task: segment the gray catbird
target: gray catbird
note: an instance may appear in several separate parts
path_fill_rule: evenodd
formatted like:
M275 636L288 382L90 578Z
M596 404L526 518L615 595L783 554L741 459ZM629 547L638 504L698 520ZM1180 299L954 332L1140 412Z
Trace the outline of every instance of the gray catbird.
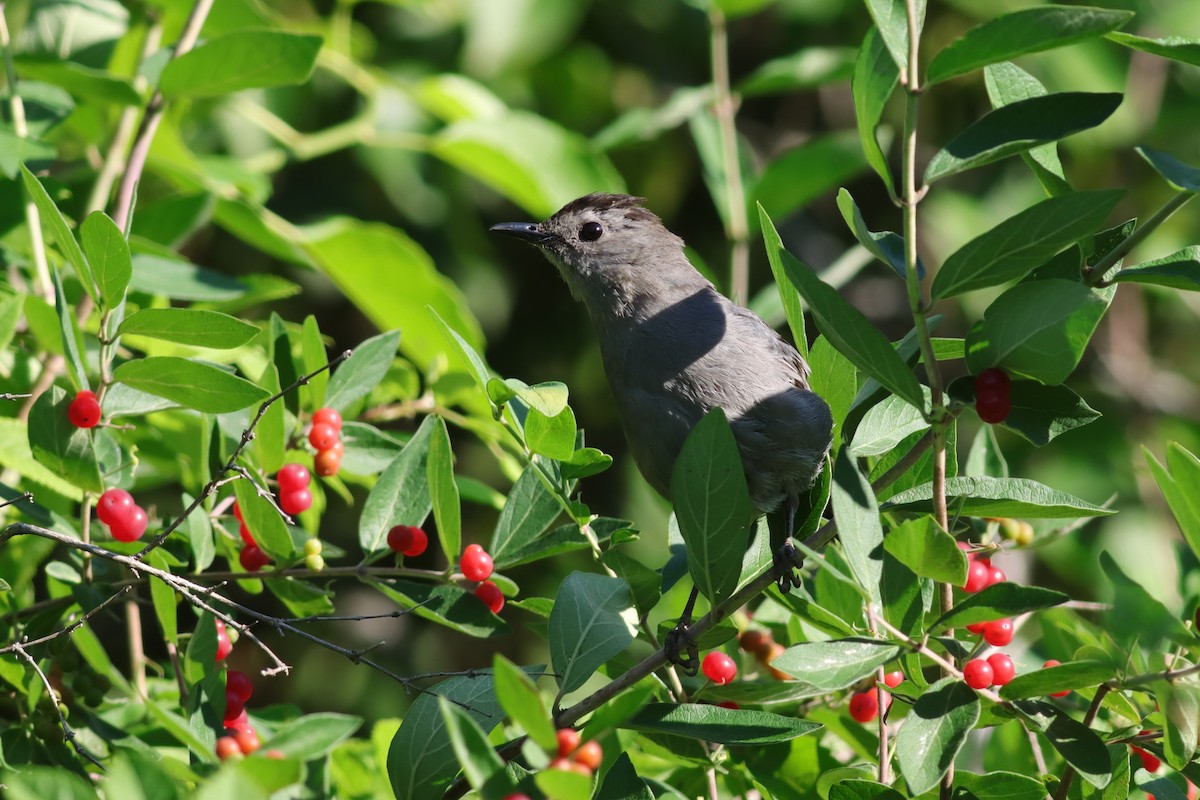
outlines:
M602 359L634 461L647 481L668 499L673 465L690 430L711 408L721 407L728 417L740 451L754 508L763 514L786 506L788 536L799 496L812 485L830 447L832 422L829 406L808 387L809 368L799 353L754 313L726 299L686 260L681 239L666 229L657 216L641 206L642 198L598 193L575 199L543 223L502 223L490 229L536 245L559 270L576 299L584 302L599 339Z

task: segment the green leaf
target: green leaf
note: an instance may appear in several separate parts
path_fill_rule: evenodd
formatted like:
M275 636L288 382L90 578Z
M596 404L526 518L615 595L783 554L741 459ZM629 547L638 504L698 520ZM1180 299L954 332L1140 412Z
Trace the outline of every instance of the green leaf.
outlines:
M802 683L826 692L845 689L874 672L878 667L895 658L902 651L899 646L888 642L872 639L847 638L831 641L802 643L788 648L771 662L771 666L792 676Z
M1036 778L1014 772L994 770L982 775L956 770L954 777L955 785L968 791L977 800L1043 800L1047 796L1046 785ZM953 797L959 798L957 791Z
M247 343L261 332L258 327L232 316L214 311L176 308L143 309L125 318L117 330L119 334L141 335L194 346L221 349L231 349L239 347Z
M854 67L854 51L849 48L825 47L808 47L764 63L737 85L736 90L740 96L746 97L815 88L831 83L843 81L852 75Z
M1047 96L1048 92L1036 78L1011 62L1001 62L985 67L985 80L990 102L996 108L1031 98ZM1074 191L1065 178L1055 143L1048 143L1033 147L1021 154L1049 195L1061 195Z
M829 800L904 800L905 796L896 790L879 783L872 781L853 779L841 779L831 785L828 794ZM830 774L840 771L836 769L824 774L822 778L831 777Z
M1075 280L1050 279L1024 281L1007 290L989 306L982 321L971 328L967 337L967 365L975 374L990 366L1002 366L1007 373L1051 385L1060 384L1073 372L1113 297L1113 289L1097 290Z
M1133 12L1100 8L1047 5L1035 8L1023 9L996 17L969 30L937 54L929 64L925 85L929 86L990 64L1011 59L1019 55L1057 48L1102 35L1120 27L1134 16Z
M636 611L632 605L630 591L625 582L617 578L573 571L560 585L549 622L549 638L553 669L558 676L560 697L581 687L601 665L625 649L636 636Z
M21 170L25 190L36 206L40 214L43 230L48 230L65 258L73 267L82 285L92 299L98 302L99 298L97 287L89 264L63 216L41 183L23 164Z
M132 275L132 262L128 243L123 233L103 211L95 211L86 218L80 228L82 247L94 275L104 307L108 309L115 309L123 300Z
M1109 40L1127 47L1156 55L1183 63L1200 66L1200 40L1174 36L1154 39L1137 36L1122 32L1113 32L1106 35Z
M1112 282L1138 283L1163 286L1186 291L1200 291L1200 246L1192 245L1160 259L1143 262L1135 266L1121 269L1111 278Z
M930 183L945 177L994 162L1014 154L1025 152L1036 146L1059 140L1101 124L1116 110L1124 96L1118 93L1063 92L1017 101L993 110L958 134L932 157L925 170L924 181Z
M497 696L502 707L511 720L522 727L535 743L548 752L556 752L557 745L556 732L546 705L533 680L514 664L498 652L493 658L493 671Z
M263 401L269 396L268 392L255 384L208 363L183 358L162 356L131 360L117 366L113 373L113 379L135 389L176 402L183 406L207 413L226 413L239 410Z
M967 560L964 553L958 548L954 539L940 527L932 516L926 515L913 520L905 521L888 532L883 542L884 548L918 576L931 578L935 581L961 586L965 583L967 575Z
M1010 392L1012 409L1002 424L1037 446L1043 446L1058 436L1099 419L1101 415L1089 406L1079 395L1062 385L1047 386L1037 382L1017 380L1012 382ZM953 381L947 390L949 397L972 406L975 401L974 376L963 376ZM968 472L968 474L994 474L989 472Z
M595 796L595 800L654 800L655 796L645 781L639 777L627 752L621 752L605 773L602 783Z
M1197 749L1197 736L1200 723L1200 687L1182 681L1171 683L1164 681L1155 684L1155 695L1165 720L1163 743L1165 759L1173 769L1182 770L1188 765Z
M176 259L139 253L132 256L133 273L130 281L129 290L181 300L218 302L235 300L246 294L248 287L247 283L207 268Z
M277 400L267 409L259 420L254 432L253 448L259 466L267 473L276 473L283 464L286 452L285 406L282 400ZM258 382L261 387L272 395L279 393L281 386L277 367L273 364L268 364Z
M162 581L158 580L150 580L151 597L156 617L165 640L173 645L177 644L178 634L177 625L178 607L178 600L174 589ZM161 550L150 552L146 560L151 566L164 570L169 570L169 565Z
M1057 692L1083 689L1096 686L1114 677L1116 669L1111 663L1096 661L1073 661L1051 667L1047 667L1018 675L1008 684L1001 688L1000 693L1005 700L1018 700L1050 695Z
M662 575L639 561L617 549L610 549L603 554L603 562L620 578L630 586L635 606L640 616L646 616L661 597Z
M714 605L725 598L735 589L740 572L742 555L747 549L750 523L754 517L744 471L735 439L722 409L716 408L706 414L690 431L673 468L671 482L671 494L680 531L687 547L688 566L692 579L703 595Z
M572 411L568 406L555 416L549 417L534 409L530 409L524 421L524 432L526 444L533 453L561 461L569 460L575 452L576 430L576 421Z
M803 307L798 290L786 276L786 272L783 266L783 255L786 251L772 220L760 202L757 207L761 229L769 263L775 283L779 292L793 340L802 357L808 358L809 354Z
M1112 763L1108 752L1099 736L1087 726L1075 720L1056 707L1044 702L1022 701L1017 704L1029 727L1044 734L1061 756L1072 766L1083 779L1094 786L1103 787L1111 780Z
M1102 551L1099 558L1100 566L1113 585L1114 593L1111 608L1105 615L1106 630L1120 642L1138 642L1141 646L1151 650L1157 649L1166 640L1182 646L1195 646L1196 638L1183 622L1142 586L1127 575L1108 551Z
M848 228L858 241L874 256L892 269L903 278L906 272L904 240L898 235L890 231L876 232L869 230L864 218L853 198L847 190L843 188L838 193L837 203ZM918 259L918 275L924 277L924 266Z
M877 132L887 102L895 90L899 76L897 62L890 57L878 28L873 27L868 30L857 57L851 82L857 128L862 148L868 163L883 181L890 194L894 194L894 184L886 157L878 143Z
M849 565L859 584L876 604L880 601L879 588L882 574L883 542L884 536L880 520L878 507L872 488L853 458L842 456L833 466L832 504L834 516L838 520L839 534Z
M1073 496L1028 479L977 476L973 477L953 477L946 480L946 492L951 512L974 517L1006 517L1032 519L1065 519L1112 515L1115 511L1093 505ZM932 497L932 484L925 484L893 496L883 506L884 510L913 506L922 511Z
M496 405L501 405L516 397L531 409L535 410L548 417L555 417L567 408L569 396L566 384L555 381L545 382L530 386L515 378L498 379L492 378L485 382L488 396Z
M561 506L537 475L536 467L530 464L524 471L510 490L497 522L488 551L492 556L497 568L511 566L510 557L540 536L557 518L561 512Z
M836 455L842 444L843 425L857 390L857 369L823 336L818 336L811 349L808 358L810 369L809 383L812 390L826 401L830 407L834 428L832 455Z
M621 726L653 733L663 733L729 745L764 745L787 741L822 728L819 724L794 717L754 710L733 710L710 705L695 704L649 703Z
M374 553L387 547L386 536L394 525L422 526L433 507L427 477L427 465L432 435L436 417L431 415L426 417L400 453L383 472L367 497L359 521L359 543L365 553Z
M932 287L933 297L940 299L955 296L968 291L1002 284L1022 277L1064 248L1096 232L1121 197L1121 191L1097 191L1076 193L1047 199L1003 221L989 231L977 237L949 256L935 277Z
M6 796L12 800L93 800L97 797L96 790L80 776L64 769L60 766L41 766L25 764L20 771L6 769L3 774L3 782L6 792Z
M361 726L363 721L360 717L334 713L314 713L305 715L277 729L275 734L264 742L266 749L279 749L286 757L301 759L306 761L321 758L327 755L340 743L351 737Z
M167 98L190 97L214 97L247 89L294 85L306 82L311 74L323 41L321 36L296 34L266 29L237 31L212 38L170 61L162 71L159 81L159 89Z
M906 0L866 0L866 5L895 64L902 69L906 69L908 61L909 36L906 13ZM917 22L917 31L920 35L926 13L926 0L916 0Z
M81 337L74 311L63 288L61 277L57 269L53 269L52 274L55 290L55 309L59 324L62 346L72 384L75 389L80 390L90 388L83 356Z
M274 506L257 492L253 484L247 480L234 481L234 488L239 508L246 526L259 546L275 561L285 563L291 559L295 552L294 542L285 523Z
M487 740L487 735L470 714L444 697L438 697L438 704L440 713L458 762L463 766L464 776L473 788L481 790L490 783L494 783L497 777L503 780L505 767L503 762Z
M302 360L304 372L309 375L328 362L328 358L316 318L310 314L304 320L301 337ZM323 371L310 378L308 383L300 387L303 407L314 409L324 407L329 376L328 371Z
M855 432L849 451L855 457L862 457L880 455L891 451L902 441L914 433L925 430L930 427L920 410L895 395L891 395L867 411Z
M341 411L366 395L380 383L393 363L401 335L400 330L391 330L366 340L353 349L352 354L335 369L327 384L325 406Z
M74 61L33 56L24 56L15 60L22 80L35 80L60 87L81 99L112 103L125 106L139 105L143 102L139 93L129 81L116 77L105 71L88 67Z
M915 702L896 738L896 756L901 773L913 795L921 794L935 787L953 763L968 734L978 720L981 712L979 701L974 691L961 681L946 677L929 686Z
M780 251L787 277L804 298L825 337L860 370L874 378L883 386L918 408L924 408L924 397L920 386L912 372L881 332L876 328L854 307L841 298L835 290L823 281L809 268L786 251Z
M436 524L438 536L444 553L448 561L453 564L459 556L462 542L461 510L458 492L454 479L453 462L453 453L445 421L439 416L434 416L433 428L430 436L426 466L428 489Z
M215 657L217 645L217 635L213 616L207 612L203 612L198 620L193 633L189 640L184 659L184 674L189 684L198 684L207 675L212 673L216 668L217 663Z
M100 493L105 487L89 430L77 428L68 421L67 411L73 398L57 386L53 386L36 400L31 408L27 425L30 449L36 461L50 470L57 476L87 492Z
M367 583L401 606L410 609L418 616L442 625L452 630L477 638L489 638L509 634L511 629L507 622L491 612L474 594L459 586L450 584L434 585L399 579L391 579L386 582L368 579Z
M1167 447L1167 467L1163 466L1147 448L1143 447L1143 453L1156 482L1183 534L1184 538L1195 554L1200 555L1200 459L1176 442L1170 442Z
M1060 592L1035 586L1025 586L1009 582L1001 582L990 586L957 602L954 608L942 615L929 629L939 631L958 626L1000 619L1056 606L1068 601L1070 597ZM954 585L961 586L965 581L965 577Z

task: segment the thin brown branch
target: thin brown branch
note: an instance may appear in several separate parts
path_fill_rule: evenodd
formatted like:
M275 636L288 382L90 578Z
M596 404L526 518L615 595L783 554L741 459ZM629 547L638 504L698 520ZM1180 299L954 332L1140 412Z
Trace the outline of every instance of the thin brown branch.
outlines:
M26 661L39 677L53 705L63 732L64 739L71 744L77 753L101 770L105 769L100 761L78 741L74 731L67 722L60 706L61 699L53 688L48 679L35 660L29 655L21 644L16 643L5 649L13 652Z

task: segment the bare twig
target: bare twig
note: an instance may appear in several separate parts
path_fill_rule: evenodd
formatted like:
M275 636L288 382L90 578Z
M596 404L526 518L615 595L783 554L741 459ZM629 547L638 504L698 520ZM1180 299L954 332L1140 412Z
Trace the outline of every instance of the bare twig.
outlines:
M64 628L36 639L22 642L20 646L29 647L44 644L61 637L70 635L94 616L105 609L123 595L130 591L130 587L123 587L115 593L96 606L84 613L80 617ZM17 645L0 648L0 653L15 652ZM70 596L69 600L74 603L74 597Z
M53 705L63 732L64 739L69 742L80 756L86 759L102 771L104 768L100 761L78 741L74 731L67 722L60 706L61 700L44 673L33 658L29 655L21 644L15 643L5 649L15 653L27 662L39 677Z

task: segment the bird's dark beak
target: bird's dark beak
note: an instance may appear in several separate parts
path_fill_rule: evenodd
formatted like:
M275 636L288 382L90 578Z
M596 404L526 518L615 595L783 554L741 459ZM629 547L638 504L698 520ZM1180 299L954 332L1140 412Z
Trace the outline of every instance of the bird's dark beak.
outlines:
M510 222L508 223L501 223L491 226L490 231L508 235L534 245L541 245L550 242L554 236L543 231L539 223Z

